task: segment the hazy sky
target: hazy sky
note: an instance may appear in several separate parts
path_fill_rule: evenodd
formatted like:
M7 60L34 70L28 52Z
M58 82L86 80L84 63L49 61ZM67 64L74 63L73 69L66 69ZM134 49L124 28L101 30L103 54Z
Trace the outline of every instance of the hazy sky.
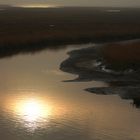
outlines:
M125 7L131 6L135 6L133 7L138 6L136 7L140 6L140 0L0 0L0 4L18 5L48 5L46 4L51 5L68 6L127 6Z

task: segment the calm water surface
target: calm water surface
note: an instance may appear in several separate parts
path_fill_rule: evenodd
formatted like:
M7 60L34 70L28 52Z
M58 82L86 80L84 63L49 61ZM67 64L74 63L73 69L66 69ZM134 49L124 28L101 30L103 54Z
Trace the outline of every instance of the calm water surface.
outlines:
M77 46L72 46L67 49L63 49L55 51L48 50L30 55L19 55L9 58L0 59L0 139L5 140L140 140L140 109L135 108L131 105L131 101L122 100L117 96L112 96L94 95L83 90L84 88L93 87L107 86L107 83L93 81L91 82L64 82L62 81L75 78L77 76L60 71L59 68L60 63L68 57L66 53L70 50L72 50Z

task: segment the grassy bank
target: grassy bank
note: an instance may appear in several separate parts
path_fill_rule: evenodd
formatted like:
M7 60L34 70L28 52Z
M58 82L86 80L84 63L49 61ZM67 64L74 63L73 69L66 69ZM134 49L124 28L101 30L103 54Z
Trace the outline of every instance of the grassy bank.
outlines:
M107 66L109 68L117 70L134 69L134 70L140 68L140 40L135 40L137 41L120 42L116 43L111 43L104 46L103 45L102 51L102 55Z

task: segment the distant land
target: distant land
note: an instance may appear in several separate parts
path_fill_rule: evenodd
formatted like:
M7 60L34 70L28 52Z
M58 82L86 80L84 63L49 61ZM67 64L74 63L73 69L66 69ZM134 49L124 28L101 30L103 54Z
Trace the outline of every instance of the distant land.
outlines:
M104 7L106 8L100 7L66 7L44 8L28 8L14 7L6 5L1 5L0 8L3 10L0 10L0 47L28 45L57 45L66 44L83 43L94 42L92 43L108 42L113 41L135 39L140 38L140 8L116 8Z

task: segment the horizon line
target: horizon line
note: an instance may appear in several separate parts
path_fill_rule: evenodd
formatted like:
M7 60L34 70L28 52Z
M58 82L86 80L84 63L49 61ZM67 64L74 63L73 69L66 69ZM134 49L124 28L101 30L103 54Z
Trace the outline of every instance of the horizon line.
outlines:
M45 9L50 8L140 8L140 6L77 6L71 5L71 6L57 5L48 5L50 4L43 5L39 5L41 4L37 5L28 5L30 4L26 5L12 5L4 4L0 4L0 7L7 8L36 8L40 9L40 8L44 9L47 8Z

